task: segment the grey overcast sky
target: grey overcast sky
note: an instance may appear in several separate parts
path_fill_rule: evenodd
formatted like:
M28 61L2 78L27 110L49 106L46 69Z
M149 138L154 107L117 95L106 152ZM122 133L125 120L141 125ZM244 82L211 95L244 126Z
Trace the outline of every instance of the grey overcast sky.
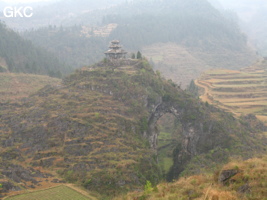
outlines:
M14 4L12 3L26 3L33 2L37 2L44 1L42 2L49 1L53 1L51 0L0 0L0 2L10 3Z

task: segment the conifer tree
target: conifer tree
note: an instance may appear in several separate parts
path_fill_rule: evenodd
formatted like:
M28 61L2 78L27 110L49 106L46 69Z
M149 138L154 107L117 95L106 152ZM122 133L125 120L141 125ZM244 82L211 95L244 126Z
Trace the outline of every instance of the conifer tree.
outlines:
M140 51L138 51L136 57L138 59L142 59L142 53L141 55Z

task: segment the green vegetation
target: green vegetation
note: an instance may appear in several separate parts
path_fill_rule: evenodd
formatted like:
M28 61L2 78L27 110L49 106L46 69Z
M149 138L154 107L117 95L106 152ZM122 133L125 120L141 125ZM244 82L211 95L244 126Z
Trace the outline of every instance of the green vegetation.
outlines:
M199 93L198 88L195 84L194 80L193 79L190 83L190 84L187 89L187 91L195 97L198 97L199 96L198 91Z
M20 73L18 72L36 74L48 75L52 77L57 77L61 78L62 74L70 73L71 71L70 67L61 63L53 54L41 48L36 47L29 41L22 38L16 33L10 29L9 29L2 23L0 23L0 36L1 34L0 43L0 63L6 67L0 67L1 72L5 68L11 72Z
M6 198L6 200L30 200L28 199L35 200L79 200L92 200L92 199L74 190L69 187L62 185L63 186L59 186L52 188L49 189L32 192L11 197Z
M36 45L40 46L49 51L53 53L59 60L63 60L68 65L74 68L78 68L87 65L91 65L97 62L103 58L104 52L108 46L108 42L106 38L98 37L91 37L89 38L81 34L82 26L64 27L54 27L50 26L48 27L44 27L36 30L23 32L23 36L27 39L30 40Z
M153 189L152 185L150 181L146 181L146 186L145 184L144 190L145 194L148 194L152 192L153 190Z
M171 168L173 164L173 151L176 145L173 138L173 134L164 132L160 132L158 139L158 156L159 164L162 170L164 175L166 175L169 171Z
M139 50L136 55L137 60L138 59L142 59L142 55Z

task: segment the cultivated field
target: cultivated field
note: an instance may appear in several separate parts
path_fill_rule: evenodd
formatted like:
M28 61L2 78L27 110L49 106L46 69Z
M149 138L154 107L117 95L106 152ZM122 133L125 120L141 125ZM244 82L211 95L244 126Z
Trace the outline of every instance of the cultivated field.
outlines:
M54 187L49 189L36 191L34 192L27 193L11 197L5 198L5 200L95 200L69 187L64 185L59 185L61 186Z
M216 105L226 110L234 113L238 115L243 114L247 114L252 113L258 116L259 119L266 123L267 123L267 61L263 60L255 65L238 71L228 70L211 70L202 75L200 79L195 81L196 85L200 87L202 91L202 95L199 97L204 101Z

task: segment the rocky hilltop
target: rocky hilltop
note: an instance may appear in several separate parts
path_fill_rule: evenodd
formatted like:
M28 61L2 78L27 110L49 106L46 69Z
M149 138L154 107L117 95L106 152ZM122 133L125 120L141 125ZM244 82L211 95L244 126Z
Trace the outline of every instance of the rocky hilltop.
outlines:
M189 95L170 80L168 81L161 77L160 72L154 72L146 60L128 60L110 61L105 59L97 64L77 70L71 75L65 78L59 86L47 86L17 104L1 103L0 114L1 153L0 168L1 176L0 183L4 186L11 183L15 186L9 190L28 188L27 179L23 185L21 179L14 180L16 176L24 177L27 173L32 176L38 174L43 177L47 177L47 174L42 174L43 170L56 173L67 181L83 185L87 189L100 192L110 197L121 192L142 188L147 180L157 184L162 178L161 170L157 163L157 140L159 133L157 129L157 122L165 113L171 113L180 121L182 129L181 134L173 153L174 164L169 173L167 179L173 180L183 173L199 173L203 169L207 169L221 162L225 162L232 155L238 155L247 158L265 150L261 147L267 144L264 138L260 133L264 126L254 118L243 117L239 119L208 104L203 103ZM43 184L41 179L38 183Z

